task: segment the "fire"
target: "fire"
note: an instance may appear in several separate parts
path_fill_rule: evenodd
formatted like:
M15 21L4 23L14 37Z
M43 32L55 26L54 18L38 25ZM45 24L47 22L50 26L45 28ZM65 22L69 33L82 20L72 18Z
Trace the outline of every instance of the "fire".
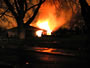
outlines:
M50 27L48 23L48 20L45 21L41 22L43 21L38 21L37 24L38 27L47 31L47 35L51 35L52 29L51 31ZM41 32L40 31L40 33L41 33Z
M62 8L60 8L60 4L57 3L57 7L56 9L56 5L52 3L52 0L46 0L45 3L43 3L39 10L39 11L36 17L32 23L29 25L42 29L42 32L40 31L36 31L37 34L35 35L41 35L38 37L42 37L40 36L44 35L52 35L50 34L58 30L59 29L65 24L69 22L72 16L72 9L68 9L68 12L66 9ZM46 33L44 34L44 31L43 30L46 30Z
M36 35L39 37L43 36L42 35L43 30L42 32L42 30L38 30L37 32L36 30Z

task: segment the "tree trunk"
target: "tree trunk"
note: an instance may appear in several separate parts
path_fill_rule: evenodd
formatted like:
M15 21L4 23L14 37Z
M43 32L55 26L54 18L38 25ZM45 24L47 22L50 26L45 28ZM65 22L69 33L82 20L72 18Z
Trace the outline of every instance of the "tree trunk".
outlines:
M18 23L18 38L22 40L24 40L26 38L26 34L25 30L26 32L24 25L23 20L19 20L17 21Z
M89 30L87 30L89 34L90 32L90 13L89 15L90 11L90 7L87 3L86 0L79 0L79 2L81 6L81 12L83 17L85 21L85 23L88 29Z
M26 37L25 38L26 34L24 27L19 27L18 30L18 38L22 40L24 40Z
M86 0L79 0L79 2L81 6L81 12L83 17L85 21L85 23L87 27L87 35L88 39L87 40L84 48L86 49L87 53L87 57L89 57L90 57L89 53L90 49L90 7L87 3ZM89 58L87 58L87 59L88 59Z
M19 43L17 50L17 65L14 67L19 68L23 68L23 67L25 63L25 58L24 47L25 43L24 43L26 36L26 32L24 24L23 19L18 18L17 23L18 21L18 39L21 40L17 43Z

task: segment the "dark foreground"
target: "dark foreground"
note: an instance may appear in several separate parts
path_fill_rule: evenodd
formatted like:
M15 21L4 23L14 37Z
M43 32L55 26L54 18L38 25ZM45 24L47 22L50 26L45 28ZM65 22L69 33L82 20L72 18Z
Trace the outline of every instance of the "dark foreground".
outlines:
M13 49L5 48L1 49L3 48L0 48L0 68L68 68L66 67L71 68L80 68L85 67L83 68L88 68L88 59L87 58L89 57L80 56L76 56L71 54L70 56L69 53L65 55L62 55L62 53L60 54L55 54L39 52L34 51L22 50Z
M46 42L47 38L44 38L44 41L36 39L39 40L37 41L35 39L34 41L30 41L30 42L29 44L29 40L25 41L22 43L18 43L18 41L16 40L12 41L14 42L4 41L6 43L2 43L1 41L0 48L0 68L80 68L85 67L83 68L88 68L89 64L88 59L89 56L86 51L87 49L88 48L84 48L85 40L85 38L79 38L79 39L75 37L76 38L69 39L71 38L67 39L56 39L52 40L48 38L48 42L47 40ZM39 42L38 41L39 41L41 41Z

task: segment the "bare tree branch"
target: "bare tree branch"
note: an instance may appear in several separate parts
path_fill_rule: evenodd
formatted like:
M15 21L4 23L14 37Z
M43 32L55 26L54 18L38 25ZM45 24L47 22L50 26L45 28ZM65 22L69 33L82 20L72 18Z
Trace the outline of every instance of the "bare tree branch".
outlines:
M12 18L13 16L6 14L4 15Z
M27 4L26 0L25 1L25 11L27 11Z
M35 4L37 5L34 5L29 8L25 11L25 13L31 9L39 5L40 4Z
M16 0L14 0L17 12L21 11L20 10Z
M24 6L25 0L18 0L17 2L19 5L19 7L21 11L19 12L24 12Z
M2 13L0 17L1 19L3 17L8 10L7 8L5 11L5 12Z
M10 11L11 11L15 18L17 17L17 15L15 11L13 6L11 5L9 0L4 0L5 3Z
M34 19L36 16L38 12L40 7L42 4L43 3L46 1L44 0L43 1L41 0L40 1L37 8L36 8L32 17L30 18L29 19L26 23L25 25L29 25Z

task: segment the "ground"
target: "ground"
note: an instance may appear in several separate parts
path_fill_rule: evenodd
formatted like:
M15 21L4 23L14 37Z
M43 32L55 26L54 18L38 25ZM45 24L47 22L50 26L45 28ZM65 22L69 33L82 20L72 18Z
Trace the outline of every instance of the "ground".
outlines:
M2 68L6 68L3 66L14 68L15 66L17 67L19 65L24 67L22 68L37 68L35 67L40 68L47 68L45 67L51 68L49 67L54 68L64 68L68 67L73 68L80 67L78 68L83 67L88 68L88 54L87 50L88 48L89 47L85 46L87 38L87 36L85 35L72 35L74 36L62 37L45 37L39 38L35 37L35 38L33 37L29 38L26 40L10 39L12 38L6 39L4 38L0 40L0 65Z

